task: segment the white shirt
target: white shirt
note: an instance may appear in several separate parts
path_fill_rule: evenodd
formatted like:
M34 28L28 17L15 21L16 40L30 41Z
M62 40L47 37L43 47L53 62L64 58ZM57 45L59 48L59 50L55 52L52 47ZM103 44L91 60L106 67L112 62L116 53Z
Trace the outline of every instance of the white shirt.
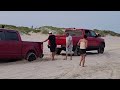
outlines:
M73 47L73 45L72 36L68 35L70 36L66 37L66 46L70 45L68 46L72 47Z

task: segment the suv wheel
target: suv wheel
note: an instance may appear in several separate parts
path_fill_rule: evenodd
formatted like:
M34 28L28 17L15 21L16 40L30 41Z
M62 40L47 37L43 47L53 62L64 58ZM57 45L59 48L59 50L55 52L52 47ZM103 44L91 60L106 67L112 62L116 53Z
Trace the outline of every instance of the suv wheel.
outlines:
M104 45L102 44L98 49L98 53L99 53L103 54L104 52Z
M77 46L74 52L74 56L80 56L80 48Z

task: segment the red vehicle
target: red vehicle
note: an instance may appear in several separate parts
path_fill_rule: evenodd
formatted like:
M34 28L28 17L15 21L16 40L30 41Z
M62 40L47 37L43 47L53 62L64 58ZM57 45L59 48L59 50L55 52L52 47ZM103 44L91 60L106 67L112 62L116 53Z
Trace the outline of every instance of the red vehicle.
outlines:
M0 59L25 59L29 61L31 61L35 60L39 57L42 58L43 56L43 43L41 42L34 42L22 41L19 33L20 32L13 30L2 29L4 28L0 29Z
M104 51L105 46L105 42L104 39L101 38L100 35L96 35L96 34L93 30L83 29L68 28L66 29L65 30L65 34L67 32L72 36L73 40L73 49L74 55L80 55L80 49L76 47L78 47L77 44L80 39L83 38L84 35L87 35L88 39L87 37L88 42L88 46L87 51L92 50L97 50L99 54L100 53L103 53ZM56 53L59 54L61 53L61 51L66 49L65 46L66 48L65 44L66 46L66 39L65 35L56 35L56 40L57 46Z

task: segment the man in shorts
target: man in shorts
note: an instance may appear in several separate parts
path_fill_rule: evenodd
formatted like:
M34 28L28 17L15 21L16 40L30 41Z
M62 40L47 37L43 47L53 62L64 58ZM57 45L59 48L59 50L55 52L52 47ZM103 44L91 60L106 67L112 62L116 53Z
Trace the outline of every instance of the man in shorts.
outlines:
M69 35L69 33L66 33L66 58L63 60L67 60L67 57L69 53L70 55L70 60L72 60L72 55L73 43L72 36Z
M55 35L52 34L52 32L49 32L49 36L48 39L47 39L44 41L42 42L45 42L49 40L50 45L49 48L50 46L50 51L52 54L52 60L56 60L54 59L56 47L56 40Z

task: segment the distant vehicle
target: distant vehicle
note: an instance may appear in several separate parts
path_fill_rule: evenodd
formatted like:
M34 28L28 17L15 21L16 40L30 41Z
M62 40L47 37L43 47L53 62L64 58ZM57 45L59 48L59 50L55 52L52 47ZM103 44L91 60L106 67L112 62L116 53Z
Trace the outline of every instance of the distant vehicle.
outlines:
M88 42L88 46L87 51L93 50L97 50L99 54L100 53L103 53L104 51L105 46L105 42L104 39L101 38L99 33L98 36L93 30L83 29L68 28L66 28L65 31L66 34L67 32L72 36L73 40L73 49L74 55L80 55L80 49L76 47L78 47L77 44L80 39L83 38L84 35L87 35L88 39L87 37ZM66 48L66 38L65 34L63 35L56 35L56 42L57 46L56 53L59 54L60 54L63 49L65 51L66 50L65 46Z
M9 30L1 28L0 31L0 59L25 59L29 61L32 61L37 59L38 57L42 58L43 56L43 43L41 42L34 42L22 41L20 35L18 31L14 30Z

